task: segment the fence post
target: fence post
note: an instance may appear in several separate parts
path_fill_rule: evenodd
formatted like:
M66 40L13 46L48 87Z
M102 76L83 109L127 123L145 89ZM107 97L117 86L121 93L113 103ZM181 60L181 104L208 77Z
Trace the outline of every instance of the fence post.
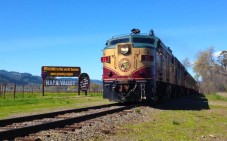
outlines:
M33 85L31 85L32 93L33 95Z
M44 82L44 78L42 81L42 96L44 96L45 91L44 86L45 88Z
M0 85L0 96L2 93L2 85Z
M5 100L6 89L6 85L5 83L3 89L4 98Z
M14 94L13 92L14 96L14 100L16 96L16 83L14 83Z
M22 93L24 98L24 83L22 87Z

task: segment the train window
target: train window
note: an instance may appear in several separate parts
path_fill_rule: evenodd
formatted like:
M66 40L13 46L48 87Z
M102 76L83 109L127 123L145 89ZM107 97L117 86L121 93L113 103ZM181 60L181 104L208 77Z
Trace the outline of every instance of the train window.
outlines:
M160 39L157 44L157 51L158 55L160 55L161 57L163 50L162 52L162 47Z
M119 38L121 39L117 39L110 41L110 45L115 45L119 43L122 43L129 42L129 38Z
M172 56L171 61L173 65L174 63L174 58Z
M154 44L155 40L151 38L142 38L134 37L133 40L134 43L141 43Z

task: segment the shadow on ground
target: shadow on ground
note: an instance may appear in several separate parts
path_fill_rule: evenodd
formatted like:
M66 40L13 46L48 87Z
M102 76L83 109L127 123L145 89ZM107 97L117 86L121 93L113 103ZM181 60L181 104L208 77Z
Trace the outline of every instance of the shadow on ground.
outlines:
M195 94L191 95L187 95L179 97L172 98L168 100L164 101L161 102L153 105L151 107L164 110L199 110L210 109L208 104L208 100L206 98L203 94Z

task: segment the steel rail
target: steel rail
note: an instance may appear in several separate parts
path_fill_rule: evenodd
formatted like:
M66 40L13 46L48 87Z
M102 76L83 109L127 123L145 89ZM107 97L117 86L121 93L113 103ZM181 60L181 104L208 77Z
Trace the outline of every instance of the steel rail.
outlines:
M95 118L104 116L108 114L111 114L125 110L130 109L134 107L135 107L135 105L131 105L129 106L125 106L118 108L106 111L104 111L96 113L85 115L78 117L70 118L57 121L54 121L46 123L35 125L19 128L3 131L0 132L0 140L9 140L13 139L17 137L21 137L34 133L44 130L47 130L56 128L60 128L70 124L77 123L88 120L93 119Z
M117 103L113 103L115 104L98 105L100 106L87 107L83 108L73 109L61 111L54 112L41 114L27 116L21 117L12 118L8 119L4 119L0 120L0 127L8 125L15 123L18 123L27 121L36 120L34 119L50 118L63 114L75 112L79 112L86 111L90 109L96 109L108 107L114 106L119 104Z

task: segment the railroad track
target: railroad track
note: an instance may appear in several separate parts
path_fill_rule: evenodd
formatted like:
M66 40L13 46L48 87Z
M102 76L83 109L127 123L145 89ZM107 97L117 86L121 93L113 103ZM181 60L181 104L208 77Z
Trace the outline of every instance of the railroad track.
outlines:
M10 140L14 139L18 137L23 137L28 135L34 133L45 130L65 127L66 125L70 125L74 123L80 123L80 122L92 119L114 113L123 111L134 107L137 105L133 105L111 104L107 104L109 105L105 105L76 109L63 111L50 113L42 114L16 118L0 120L0 140ZM76 128L78 127L73 127Z

